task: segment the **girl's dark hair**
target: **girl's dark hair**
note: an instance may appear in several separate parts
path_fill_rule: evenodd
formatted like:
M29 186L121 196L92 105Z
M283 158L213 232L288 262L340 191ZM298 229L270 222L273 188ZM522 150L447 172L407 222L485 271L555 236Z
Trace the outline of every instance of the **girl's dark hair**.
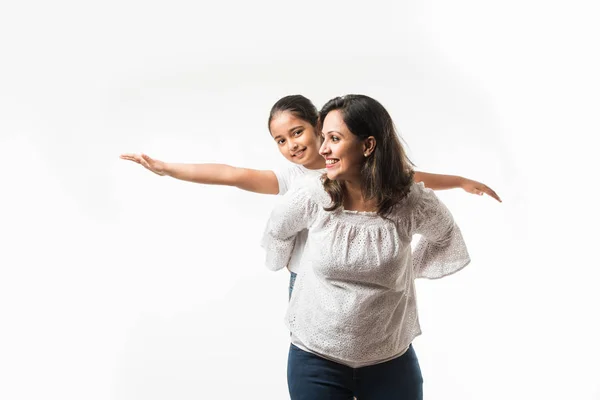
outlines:
M408 195L413 179L414 172L412 163L407 156L401 144L391 117L385 108L377 101L365 95L348 95L341 97L336 97L325 104L319 113L319 120L321 125L330 111L340 110L344 122L350 131L361 140L367 139L370 135L375 138L376 144L374 151L364 159L361 169L361 183L363 196L368 200L376 199L378 216L386 217L398 203ZM333 205L325 210L332 211L342 206L345 192L343 182L330 180L325 176L323 180L324 188L331 198Z
M318 113L316 108L312 102L307 98L301 95L290 95L282 98L275 103L272 108L269 116L268 125L270 132L270 125L275 116L283 112L290 112L295 116L309 123L316 128L318 121Z

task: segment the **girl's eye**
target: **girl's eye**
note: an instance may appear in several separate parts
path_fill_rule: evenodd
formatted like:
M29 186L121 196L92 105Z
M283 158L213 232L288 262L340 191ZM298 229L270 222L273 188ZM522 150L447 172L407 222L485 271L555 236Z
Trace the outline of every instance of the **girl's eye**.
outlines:
M279 145L283 144L285 141L285 139L281 139L276 143Z
M299 136L304 132L301 130L297 130L299 131L294 132L294 136L298 137Z

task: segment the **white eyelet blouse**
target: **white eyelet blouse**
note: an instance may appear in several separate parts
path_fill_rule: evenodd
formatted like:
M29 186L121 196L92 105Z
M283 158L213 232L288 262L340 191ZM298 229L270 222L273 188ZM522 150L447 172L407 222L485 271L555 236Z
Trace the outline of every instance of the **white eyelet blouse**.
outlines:
M386 219L373 212L358 212L339 209L330 213L323 208L330 205L329 195L324 191L320 178L308 177L286 194L272 212L262 240L262 245L266 251L266 264L269 269L276 270L283 268L288 264L294 245L296 233L308 228L308 236L301 262L302 271L297 278L286 316L286 323L292 335L292 343L305 350L354 368L377 364L400 356L420 332L413 279L421 277L435 279L457 272L469 263L470 259L460 231L449 211L430 189L424 188L423 184L413 184L409 194ZM411 239L414 234L423 235L412 253Z

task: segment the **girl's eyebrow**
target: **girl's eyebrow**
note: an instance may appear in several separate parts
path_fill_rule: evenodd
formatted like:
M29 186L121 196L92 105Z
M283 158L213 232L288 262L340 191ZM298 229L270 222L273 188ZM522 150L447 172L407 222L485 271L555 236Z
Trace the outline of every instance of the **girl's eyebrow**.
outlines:
M288 133L292 133L298 129L302 129L303 127L302 125L298 125L298 126L293 127L288 130ZM277 135L272 138L276 140L279 138L283 138L283 135Z
M290 133L300 128L304 128L300 125L293 127L288 130L289 133L290 131Z

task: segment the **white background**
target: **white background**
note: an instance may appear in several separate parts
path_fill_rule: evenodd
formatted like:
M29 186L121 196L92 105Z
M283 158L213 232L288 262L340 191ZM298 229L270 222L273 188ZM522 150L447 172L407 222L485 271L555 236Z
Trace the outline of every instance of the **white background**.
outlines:
M261 0L252 2L132 1L3 1L0 15L0 399L286 399L286 361L289 337L282 320L287 302L287 272L267 272L258 242L275 198L229 188L197 185L155 176L138 165L117 159L122 152L143 152L166 161L215 162L265 169L286 165L268 134L266 123L270 106L282 96L301 92L320 106L329 98L346 93L364 93L381 101L392 114L420 170L467 176L487 183L501 194L504 204L456 190L439 193L461 226L473 260L469 268L445 280L417 283L423 335L414 341L424 375L426 399L600 399L600 344L598 277L595 147L600 109L597 7L593 1L520 1L288 2Z

